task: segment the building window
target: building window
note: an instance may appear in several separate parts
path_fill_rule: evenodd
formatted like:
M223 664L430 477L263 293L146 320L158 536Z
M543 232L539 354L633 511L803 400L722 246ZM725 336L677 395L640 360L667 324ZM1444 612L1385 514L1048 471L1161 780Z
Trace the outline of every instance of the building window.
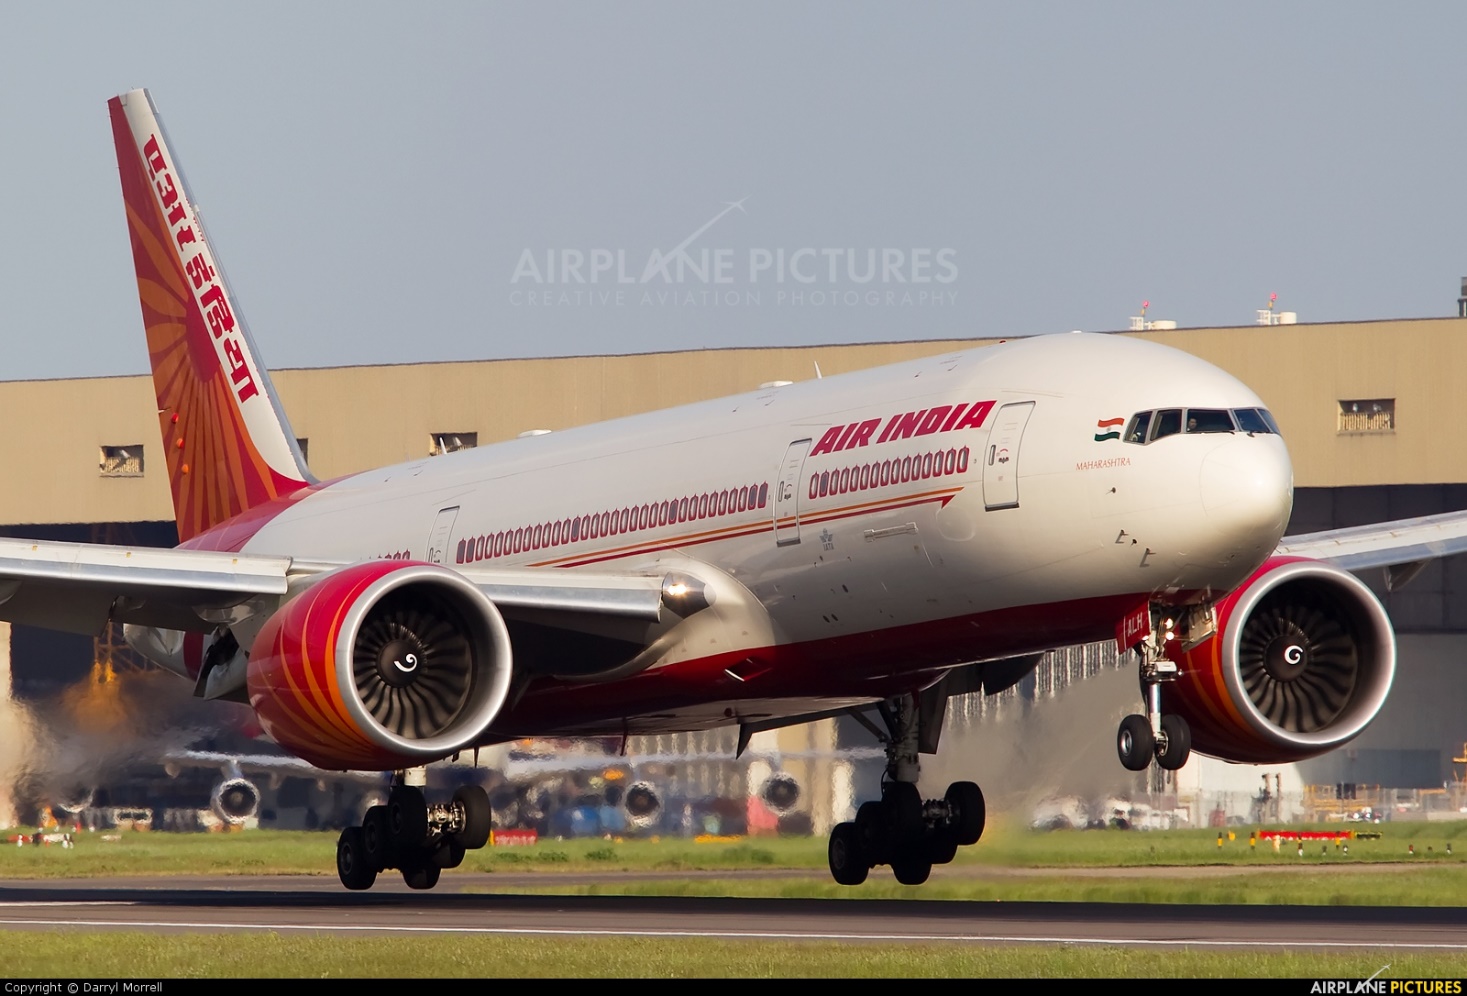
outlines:
M477 432L443 432L431 434L429 456L436 456L461 450L475 448L477 444Z
M100 446L99 471L102 477L142 477L144 472L143 444L122 446Z
M1395 431L1394 412L1396 399L1366 399L1362 400L1340 400L1339 405L1337 433L1382 433Z

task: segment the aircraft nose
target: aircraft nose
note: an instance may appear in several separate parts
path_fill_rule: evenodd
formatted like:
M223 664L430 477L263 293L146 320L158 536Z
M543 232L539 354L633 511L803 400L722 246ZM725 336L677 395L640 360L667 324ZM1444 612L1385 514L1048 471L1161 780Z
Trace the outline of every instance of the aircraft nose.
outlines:
M1200 475L1201 499L1209 524L1223 534L1220 538L1251 548L1255 547L1271 550L1284 534L1292 508L1292 466L1282 440L1278 436L1260 434L1253 436L1239 436L1221 444L1204 458Z

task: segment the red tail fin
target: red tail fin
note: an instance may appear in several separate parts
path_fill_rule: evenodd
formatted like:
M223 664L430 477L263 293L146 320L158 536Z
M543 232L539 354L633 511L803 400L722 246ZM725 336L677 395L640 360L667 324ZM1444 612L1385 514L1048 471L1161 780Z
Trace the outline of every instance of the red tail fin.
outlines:
M257 363L254 347L207 241L197 213L146 91L136 90L111 100L109 106L179 535L183 542L253 507L305 486L311 479L264 368Z

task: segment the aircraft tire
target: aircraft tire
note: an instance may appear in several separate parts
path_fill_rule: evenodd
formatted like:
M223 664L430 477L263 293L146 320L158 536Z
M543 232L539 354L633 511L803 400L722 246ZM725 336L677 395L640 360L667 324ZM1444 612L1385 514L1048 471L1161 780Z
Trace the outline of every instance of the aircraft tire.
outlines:
M888 782L884 789L882 803L893 843L900 847L905 842L920 840L924 829L922 800L916 784L901 782Z
M350 890L359 891L370 889L375 882L377 870L367 857L364 850L362 828L353 826L345 828L339 837L337 849L337 868L339 877L344 887Z
M866 879L870 868L861 834L854 823L844 822L836 826L832 831L828 847L828 861L831 874L838 884L850 886L861 885Z
M918 856L906 856L893 861L892 868L895 877L900 884L914 886L924 884L930 876L933 862L924 855Z
M427 861L419 860L414 862L408 867L402 868L402 874L405 884L410 888L417 890L428 890L434 888L439 881L441 870L437 865Z
M887 841L889 835L886 829L883 804L879 801L872 800L861 804L857 812L854 825L862 844L868 865L872 865L886 863Z
M430 857L430 863L441 869L449 869L457 867L462 863L466 853L465 846L451 835L444 835L432 851Z
M984 797L978 785L971 781L953 782L947 789L945 797L951 816L951 830L956 844L964 846L976 843L981 837L986 826L986 805Z
M483 788L477 785L469 785L458 788L455 792L453 798L456 803L462 804L465 815L465 828L454 836L465 850L474 850L482 848L488 843L492 830L492 808L487 794Z
M1162 717L1161 725L1167 741L1166 748L1157 755L1158 764L1165 770L1177 770L1184 766L1189 757L1191 748L1191 736L1190 727L1184 717L1176 714L1167 714Z
M387 820L392 842L401 850L406 851L419 847L427 837L428 825L426 801L421 790L413 786L396 786L390 794L387 806Z
M955 857L960 843L952 836L950 830L945 832L939 832L927 841L926 856L932 866L950 863Z
M393 847L388 825L388 815L386 806L375 806L368 809L364 817L361 832L361 843L364 856L371 865L375 872L387 868L391 863Z
M1147 718L1138 714L1132 714L1124 718L1119 727L1117 737L1117 747L1119 759L1125 768L1132 771L1142 771L1148 767L1155 753L1155 741Z

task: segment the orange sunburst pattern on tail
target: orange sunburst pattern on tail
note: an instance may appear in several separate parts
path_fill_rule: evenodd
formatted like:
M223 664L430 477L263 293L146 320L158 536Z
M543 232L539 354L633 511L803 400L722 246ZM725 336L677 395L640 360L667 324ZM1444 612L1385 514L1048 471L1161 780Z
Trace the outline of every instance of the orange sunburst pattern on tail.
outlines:
M257 398L257 405L271 404L263 392L263 376L246 357L247 346L199 230L188 213L181 186L165 163L156 137L140 148L119 98L112 99L110 108L130 236L180 541L185 541L254 507L303 487L306 482L272 467L252 438L241 405ZM163 204L175 205L166 216Z

